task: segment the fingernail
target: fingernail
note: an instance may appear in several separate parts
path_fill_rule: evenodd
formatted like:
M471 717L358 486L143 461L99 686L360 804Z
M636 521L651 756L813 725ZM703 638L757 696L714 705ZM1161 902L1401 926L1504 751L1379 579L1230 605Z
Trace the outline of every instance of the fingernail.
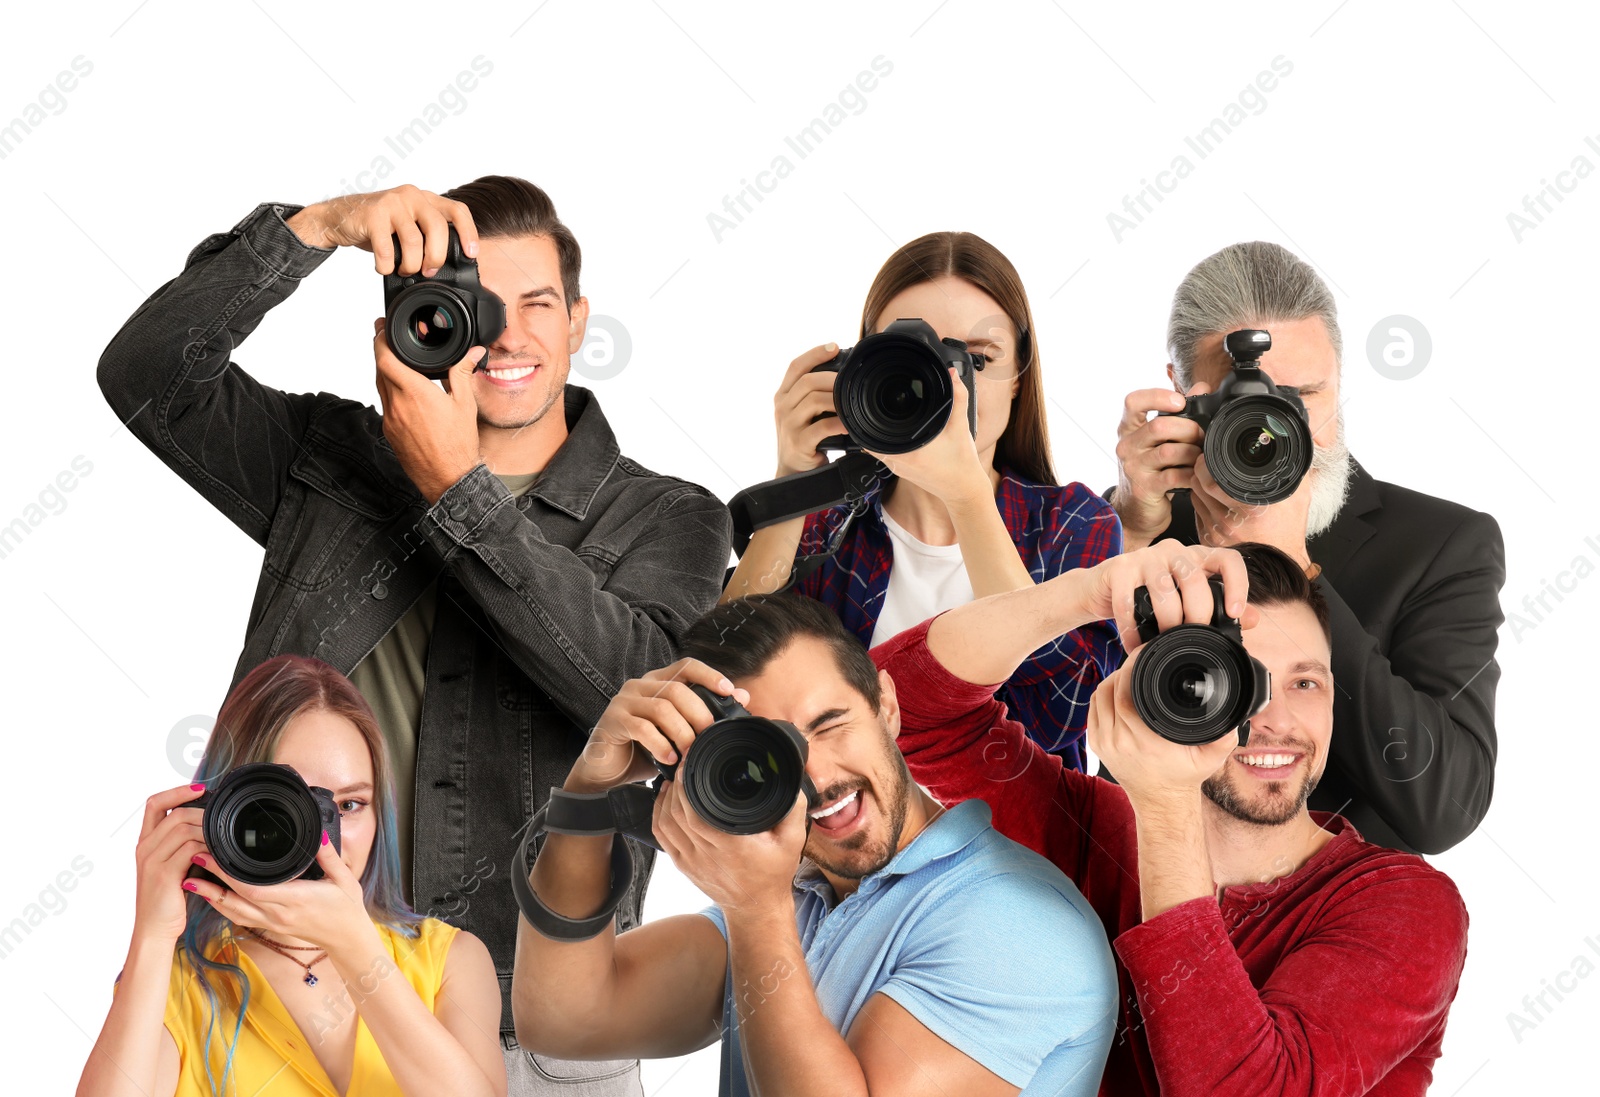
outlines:
M326 831L324 830L321 837L321 844L325 846L329 844L330 839Z
M676 750L669 750L666 759L667 764L675 764L678 760L678 756Z
M831 342L825 348L830 352L838 352L838 347L837 343Z
M192 863L204 867L205 867L209 864L204 857L200 855L194 855L191 859Z
M205 784L202 782L191 783L189 787L191 791L201 791L205 788Z
M731 693L735 687L728 678L724 677L719 680L718 686L720 690L726 693Z
M465 245L465 250L467 255L474 258L478 255L478 242L474 240Z
M422 273L425 278L433 278L438 272L438 268L430 268L424 270Z
M193 880L184 880L181 885L184 890L195 893L198 892L197 886Z

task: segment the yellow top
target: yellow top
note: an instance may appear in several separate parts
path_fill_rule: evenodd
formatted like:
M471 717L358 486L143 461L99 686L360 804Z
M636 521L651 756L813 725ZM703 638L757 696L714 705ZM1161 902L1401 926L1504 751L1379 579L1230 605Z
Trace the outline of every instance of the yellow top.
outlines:
M250 979L251 997L239 1035L227 1092L272 1097L341 1097L312 1050L317 1033L302 1033L271 986L248 955L228 941L214 948L210 958L238 964ZM180 1059L179 1081L173 1097L212 1097L206 1069L206 1034L210 1011L207 994L180 949L175 951L164 1022L178 1046ZM447 954L458 929L432 917L420 924L415 940L380 925L376 928L397 968L386 976L403 975L431 1011L442 983ZM353 1097L401 1097L401 1091L370 1032L358 1013L349 1094ZM235 1015L224 988L209 1050L212 1076L221 1082L228 1043L234 1031ZM226 987L227 973L207 973L214 987ZM367 977L375 982L386 974L379 969ZM351 987L352 997L359 999L361 988ZM329 1018L330 1026L349 1017Z

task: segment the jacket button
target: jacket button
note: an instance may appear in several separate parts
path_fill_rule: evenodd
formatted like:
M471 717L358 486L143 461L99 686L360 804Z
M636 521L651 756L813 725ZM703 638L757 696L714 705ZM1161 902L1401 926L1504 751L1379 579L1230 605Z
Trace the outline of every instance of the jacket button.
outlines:
M388 588L383 582L379 581L372 587L370 592L372 597L377 600L382 600L386 598L388 593Z

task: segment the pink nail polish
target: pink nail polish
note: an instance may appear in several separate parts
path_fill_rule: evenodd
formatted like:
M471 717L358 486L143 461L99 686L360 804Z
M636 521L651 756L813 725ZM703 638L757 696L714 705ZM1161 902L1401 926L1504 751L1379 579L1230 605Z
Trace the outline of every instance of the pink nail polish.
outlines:
M202 867L206 867L208 863L204 857L200 855L194 855L191 859L192 863Z
M326 831L322 831L321 845L328 845L330 840Z
M184 880L181 885L184 890L191 892L197 892L197 886L193 880Z
M189 786L191 791L201 791L205 788L205 784L202 782L196 782Z

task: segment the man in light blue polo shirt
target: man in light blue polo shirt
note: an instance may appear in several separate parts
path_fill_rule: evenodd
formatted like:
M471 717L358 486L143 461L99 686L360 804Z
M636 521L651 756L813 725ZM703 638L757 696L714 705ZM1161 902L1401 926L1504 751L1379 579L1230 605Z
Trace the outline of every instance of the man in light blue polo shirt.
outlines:
M713 719L689 682L740 701L753 715L792 722L808 739L807 773L820 795L809 814L803 797L773 830L740 837L715 829L695 814L679 782L666 783L654 806L653 833L675 864L716 903L702 914L661 919L617 937L610 924L585 940L556 939L520 924L512 1005L522 1046L561 1058L676 1057L722 1039L722 1095L763 1094L1089 1095L1095 1093L1113 1034L1117 993L1113 961L1100 921L1069 880L1050 863L991 829L988 805L973 801L946 810L914 784L894 742L900 720L894 685L826 607L795 595L746 598L717 607L686 634L682 661L626 683L603 715L564 788L592 794L655 774L655 762L676 763ZM604 909L610 884L612 838L551 833L529 879L541 905L568 919L587 919Z

